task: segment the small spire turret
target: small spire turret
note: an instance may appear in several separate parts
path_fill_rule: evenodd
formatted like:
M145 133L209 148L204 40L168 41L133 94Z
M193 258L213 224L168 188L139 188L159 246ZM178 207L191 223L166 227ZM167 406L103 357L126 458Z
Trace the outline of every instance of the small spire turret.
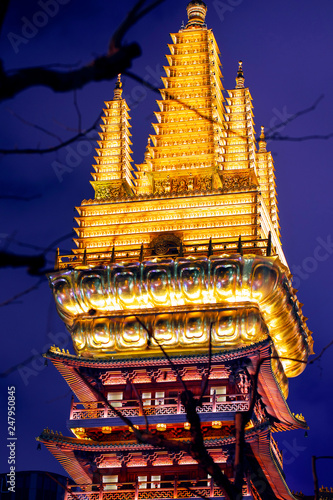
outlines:
M205 18L207 10L206 4L201 0L192 0L187 6L188 22L185 28L194 27L204 27L206 26L205 22Z
M148 139L146 148L144 156L145 160L146 162L146 160L151 158L151 154L150 153L149 148L151 145L151 141L150 136Z
M242 64L242 62L240 59L239 64L238 71L236 79L236 88L244 88L244 81L245 81Z
M118 74L117 80L114 91L114 100L118 100L122 99L122 94L123 90L122 89L121 74Z
M259 152L267 152L266 145L267 147L267 142L265 140L264 126L261 126L261 132L260 139L258 143L259 147Z

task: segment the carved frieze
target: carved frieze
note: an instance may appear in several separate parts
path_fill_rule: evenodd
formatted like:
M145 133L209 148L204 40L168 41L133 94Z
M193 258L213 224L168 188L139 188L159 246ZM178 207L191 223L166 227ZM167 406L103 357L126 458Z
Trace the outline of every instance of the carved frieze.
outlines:
M131 193L126 183L122 184L121 181L114 181L112 182L96 184L94 185L95 193L95 200L107 200L116 199L124 195L130 195Z
M155 179L155 194L165 194L170 193L179 194L194 191L210 191L212 188L212 179L211 175L202 175L194 176L191 175L175 177L171 178L169 174L165 179Z
M120 186L116 187L108 185L102 186L104 185L99 185L96 190L95 193L95 199L100 200L105 200L115 198L119 196L120 190Z
M233 191L239 191L253 189L257 187L251 172L241 172L243 173L231 174L223 173L222 178L222 188L224 192Z

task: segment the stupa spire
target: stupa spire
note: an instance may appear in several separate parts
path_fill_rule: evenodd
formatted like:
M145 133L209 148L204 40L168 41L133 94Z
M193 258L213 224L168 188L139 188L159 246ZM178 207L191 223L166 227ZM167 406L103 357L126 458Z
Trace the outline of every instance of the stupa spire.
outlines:
M206 27L205 22L205 18L207 10L206 4L201 0L192 0L187 6L188 22L186 28L202 27Z
M242 60L240 60L236 79L236 88L244 88L244 81L245 81L242 64Z
M91 182L95 191L95 199L100 200L116 198L125 193L130 194L133 186L131 149L130 148L132 143L130 139L129 109L127 105L126 100L122 98L122 87L121 76L119 73L115 86L113 100L105 102L104 116L102 116L103 123L101 126L102 132L99 133L100 138L97 149L96 163L93 167L95 171L92 175L94 180Z
M123 90L122 89L121 74L118 74L117 80L114 91L114 100L118 100L122 99L122 94Z
M260 140L258 142L259 148L259 152L267 152L266 145L267 147L267 142L265 140L264 126L261 126L261 131Z

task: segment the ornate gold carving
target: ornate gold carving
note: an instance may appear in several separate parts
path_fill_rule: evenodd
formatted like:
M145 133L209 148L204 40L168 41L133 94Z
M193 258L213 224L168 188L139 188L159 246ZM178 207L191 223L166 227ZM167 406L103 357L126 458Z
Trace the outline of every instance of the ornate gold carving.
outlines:
M126 181L120 182L121 181L116 181L112 183L109 182L104 184L98 184L95 189L95 200L110 200L119 198L120 196L127 195L125 196L131 195L130 189Z
M151 245L156 255L166 255L168 252L173 253L177 253L177 248L179 248L181 244L181 239L175 235L171 233L165 233L158 236L152 241Z
M104 186L100 185L96 188L95 195L95 199L100 200L105 200L115 198L119 196L120 192L120 186L114 187L115 186L106 185Z
M168 193L179 194L184 193L190 191L210 191L212 188L212 175L205 175L192 176L192 173L187 176L176 176L170 179L169 175L164 179L155 179L155 194L163 194Z
M159 320L154 323L155 337L169 348L181 352L194 346L207 347L209 325L215 313L214 308L221 310L233 306L238 310L236 316L219 318L217 346L229 348L256 342L263 337L257 331L258 318L251 316L253 320L244 330L240 327L235 329L235 324L249 306L259 309L279 356L294 358L280 360L287 376L295 376L302 372L311 349L312 339L286 274L286 268L274 257L238 256L228 257L159 259L122 265L112 264L92 269L79 269L60 271L49 276L59 314L73 333L77 350L87 355L102 356L108 353L128 354L128 350L142 352L147 350L147 333L139 325L135 318L137 313L152 314ZM96 312L92 318L89 313L92 308ZM181 323L177 314L183 315Z
M149 341L147 333L135 316L126 315L119 317L77 319L73 328L72 335L74 346L78 353L103 354L110 354L115 351L120 353L127 354L129 348L132 353L149 348L150 353L160 354L157 342L161 343L171 351L180 350L184 353L184 348L208 350L210 329L212 323L212 348L229 348L244 346L264 340L268 336L267 328L262 319L258 308L249 306L242 308L237 307L233 308L227 307L204 311L182 312L174 312L146 315L140 317L142 322L154 332L154 338ZM186 379L201 379L196 372L189 375Z
M257 187L250 172L248 173L230 174L223 174L222 177L223 191L239 191L253 189Z

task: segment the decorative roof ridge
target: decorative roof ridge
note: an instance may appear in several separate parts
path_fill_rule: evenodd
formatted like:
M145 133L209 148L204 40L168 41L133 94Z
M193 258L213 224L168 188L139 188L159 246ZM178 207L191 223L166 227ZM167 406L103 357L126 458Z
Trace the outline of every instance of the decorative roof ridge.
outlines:
M54 442L58 444L62 444L70 448L77 450L84 450L88 448L92 451L122 450L126 450L130 448L139 449L145 449L164 450L164 447L160 447L145 443L114 444L94 441L88 438L84 439L75 438L70 436L64 436L46 428L42 432L36 439L37 441L45 443ZM266 421L266 422L258 424L251 428L252 429L245 430L245 437L249 439L256 437L259 433L264 432L271 428L270 422ZM213 438L205 440L205 446L216 446L235 443L235 436L227 436L225 437ZM190 439L181 441L185 443L190 443Z
M78 208L82 208L83 206L94 205L111 204L129 202L138 201L142 201L156 199L171 199L173 200L177 198L193 198L195 194L196 196L209 195L214 195L225 194L226 189L220 188L215 189L202 191L197 190L191 191L191 194L185 193L172 193L172 196L168 193L158 194L142 194L130 196L125 195L121 196L116 199L112 198L100 200L94 199L82 200L81 204ZM232 191L232 194L242 193L244 191ZM252 190L246 190L247 193L253 191L257 191L257 188L253 188Z
M159 357L157 356L134 358L129 359L123 358L114 359L108 358L85 358L71 354L61 352L60 347L52 346L47 352L43 354L43 357L52 360L61 361L65 364L79 365L83 367L93 365L97 365L96 368L115 365L136 366L137 364L141 364L149 362L153 365L158 364L163 364L168 365L169 361L163 356ZM228 361L234 358L242 356L247 353L253 353L266 347L273 344L272 339L265 339L257 343L249 346L244 346L228 351L223 351L212 353L212 361L221 361L225 358ZM173 363L178 364L183 364L187 362L191 363L195 358L199 362L208 362L209 355L200 354L196 355L189 355L169 356Z
M272 388L269 383L269 377L271 377L277 389L278 393L282 400L284 406L281 406L274 397L269 401L272 405L276 414L276 418L280 420L278 421L283 424L289 424L290 427L294 429L307 429L309 428L302 414L298 415L299 419L291 412L285 396L284 395L281 387L273 371L272 360L277 355L273 342L271 345L272 349L270 357L269 364L263 363L259 374L260 386L264 389L267 385L271 394ZM266 393L262 395L265 399L267 398ZM262 371L265 371L265 375L263 375ZM284 417L284 422L280 419ZM287 415L283 415L286 411ZM267 406L266 402L264 406ZM279 359L277 360L281 363ZM288 421L288 416L290 417Z

